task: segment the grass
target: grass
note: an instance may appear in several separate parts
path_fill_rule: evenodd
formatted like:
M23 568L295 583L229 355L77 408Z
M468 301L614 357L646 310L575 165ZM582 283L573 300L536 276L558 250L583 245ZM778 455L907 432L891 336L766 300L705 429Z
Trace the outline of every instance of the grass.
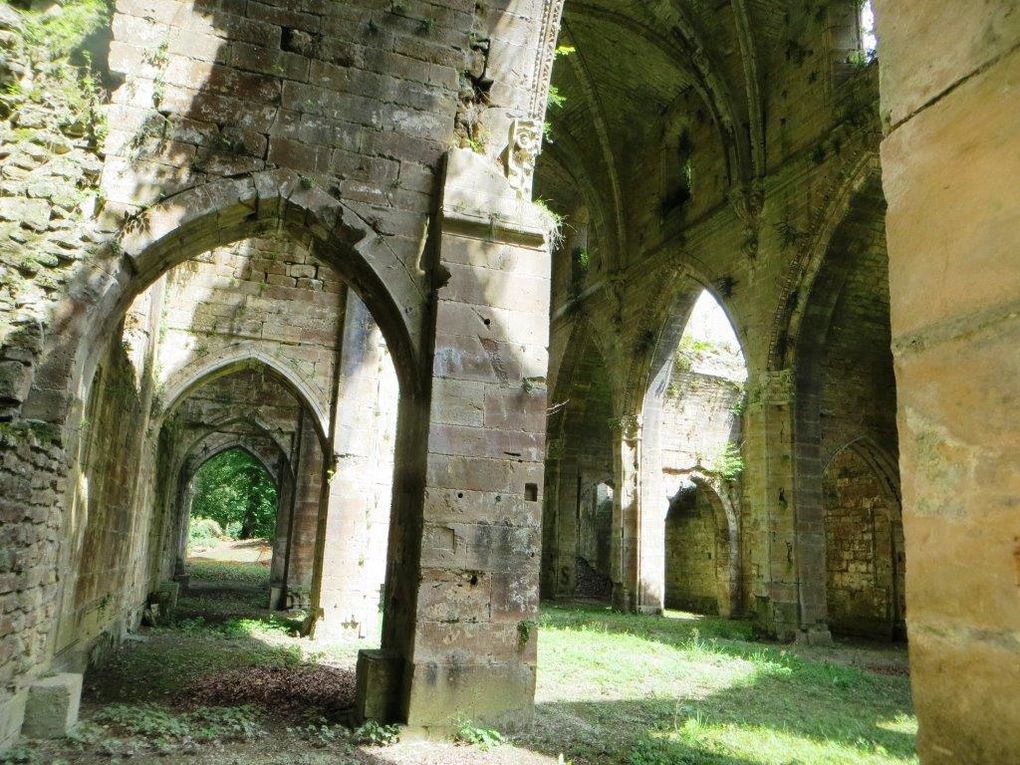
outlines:
M333 681L351 692L357 650L368 644L318 645L297 636L298 621L259 610L225 618L212 590L189 596L193 607L207 616L185 616L129 642L86 676L83 723L71 738L54 744L30 742L24 762L105 762L131 756L136 762L189 763L353 763L555 764L560 756L576 765L904 765L914 762L915 724L907 676L872 672L850 663L905 662L904 651L886 646L839 646L829 649L800 648L754 641L749 623L670 611L667 618L621 614L594 607L543 606L539 623L539 665L535 721L523 727L487 727L463 717L454 741L394 742L395 730L381 727L354 729L329 712ZM245 564L230 564L236 569L227 576L223 565L202 569L228 583L246 579ZM262 691L275 682L275 696Z
M537 724L532 732L517 737L520 744L554 754L562 751L578 765L620 763L647 765L678 763L870 765L917 762L913 747L916 727L911 708L908 678L875 674L852 666L818 660L781 646L751 642L749 624L676 613L666 618L616 614L596 609L545 607L540 632Z
M270 567L257 563L246 563L210 560L190 559L188 566L189 574L193 580L214 584L235 584L256 587L269 587Z

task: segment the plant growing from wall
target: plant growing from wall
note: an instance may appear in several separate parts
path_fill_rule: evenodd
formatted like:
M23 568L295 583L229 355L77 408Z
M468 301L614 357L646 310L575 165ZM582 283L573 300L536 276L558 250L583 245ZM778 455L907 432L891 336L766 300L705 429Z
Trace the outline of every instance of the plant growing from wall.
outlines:
M575 252L575 259L582 272L586 272L589 270L591 263L591 257L589 251L585 248L578 248Z
M550 208L547 201L541 198L534 201L534 205L539 208L543 221L547 228L551 249L555 251L564 240L563 230L565 223L564 217Z
M731 483L737 480L743 472L744 466L740 445L729 442L723 449L709 460L708 469L724 480Z

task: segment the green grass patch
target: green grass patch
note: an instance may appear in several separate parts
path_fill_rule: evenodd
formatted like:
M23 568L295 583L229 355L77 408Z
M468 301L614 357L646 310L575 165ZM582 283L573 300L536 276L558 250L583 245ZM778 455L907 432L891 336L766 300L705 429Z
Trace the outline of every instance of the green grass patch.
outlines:
M262 564L226 561L200 560L191 559L188 564L188 570L191 578L197 582L216 584L236 584L254 587L268 587L270 578L270 568Z
M522 745L555 755L561 751L577 765L594 764L668 765L702 763L710 765L784 765L794 763L829 765L888 765L914 762L915 727L908 678L873 674L851 666L809 659L783 646L752 641L748 623L676 613L669 618L620 614L594 609L547 607L542 612L539 646L538 715L534 730L516 740Z

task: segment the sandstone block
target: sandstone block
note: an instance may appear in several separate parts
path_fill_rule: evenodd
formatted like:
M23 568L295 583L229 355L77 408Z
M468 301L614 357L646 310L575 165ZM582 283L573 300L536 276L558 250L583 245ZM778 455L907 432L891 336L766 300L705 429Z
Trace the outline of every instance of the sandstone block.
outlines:
M64 673L37 681L30 688L22 731L23 735L33 738L58 738L66 736L77 723L82 685L82 674Z

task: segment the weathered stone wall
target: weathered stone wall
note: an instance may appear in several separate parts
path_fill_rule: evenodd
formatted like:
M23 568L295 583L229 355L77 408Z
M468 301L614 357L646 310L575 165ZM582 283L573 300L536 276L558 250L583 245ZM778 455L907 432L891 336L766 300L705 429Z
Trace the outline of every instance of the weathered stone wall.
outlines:
M374 639L379 633L387 559L386 549L391 522L399 386L391 355L365 304L349 291L344 318L335 417L334 459L323 487L323 509L317 518L318 560L322 575L315 583L317 588L314 636L318 639L349 637Z
M180 394L200 374L245 357L267 358L313 397L306 405L317 406L320 412L328 411L332 401L343 308L342 283L334 270L309 254L307 249L287 236L243 240L228 247L218 248L173 268L166 277L166 312L161 325L161 338L158 362L165 397Z
M66 458L51 430L44 427L5 423L0 429L3 440L0 474L4 489L0 530L0 658L0 747L4 747L18 736L27 695L25 687L44 664L60 589L54 565L59 553L62 529L59 520L50 510L62 491L61 480L67 469Z
M76 500L75 513L65 520L63 575L67 580L57 639L56 652L88 650L93 641L109 629L116 633L131 626L132 610L140 607L147 592L148 575L145 544L151 520L136 513L139 501L137 476L142 471L148 398L137 387L140 383L152 393L151 369L136 370L120 341L113 344L93 383L93 393L86 414L82 466L85 480ZM80 665L83 658L67 656L71 666Z
M494 171L502 187L484 204L475 205L487 217L509 213L530 247L541 251L543 228L498 164L514 121L540 116L559 7L452 2L431 4L420 14L371 2L355 4L138 3L126 0L115 7L110 63L118 82L112 98L97 205L48 215L19 187L4 190L20 200L3 206L20 217L4 230L20 252L15 266L30 277L5 284L17 311L4 317L4 358L11 361L6 416L51 421L67 454L79 454L79 424L91 380L132 301L175 265L221 246L284 229L309 245L367 300L401 371L407 462L396 496L406 520L392 577L397 593L391 643L402 651L414 643L417 594L397 580L418 581L422 495L426 477L422 420L429 410L428 364L434 326L428 295L438 261L426 223L434 210L438 163L455 138L477 147L487 160L467 174L487 178ZM487 306L488 270L478 270L469 286L448 296L448 304ZM143 567L166 518L143 518L131 556ZM542 379L545 353L506 347L504 364L527 356L527 377ZM42 270L30 267L39 252L49 257L50 227L73 239L54 246L67 251ZM36 139L18 134L19 162L37 161ZM508 295L516 278L529 285L524 269L505 265L500 286ZM22 359L15 348L34 331L31 320L39 324L39 343ZM330 423L331 397L315 412L324 432ZM525 710L531 703L527 682L510 706ZM67 483L70 498L82 474L72 460ZM155 439L141 451L141 460L159 462ZM514 484L503 489L508 498L539 493ZM141 487L137 502L153 507L152 484ZM531 168L513 169L514 183L530 184ZM512 650L500 658L513 673L522 659ZM45 235L47 242L24 247L26 232ZM29 97L44 112L63 101ZM73 185L99 168L69 172ZM273 274L287 280L318 278L294 272ZM544 408L544 389L528 406L538 412ZM322 357L316 356L304 370L317 376ZM18 695L27 676L21 673L8 692ZM172 377L162 392L170 400L178 389ZM540 295L533 314L544 315L545 296ZM135 580L140 594L150 576L140 574ZM495 595L494 602L506 606L510 595ZM99 153L99 140L81 146ZM511 139L515 165L518 138ZM516 308L502 298L499 309ZM255 331L241 321L238 332ZM138 475L153 476L150 464ZM55 501L51 513L66 512Z
M739 450L741 404L745 395L741 382L710 374L701 373L694 368L675 368L661 409L663 437L660 442L661 456L661 469L668 475L697 468L706 473L717 473L723 470L727 446L731 444Z
M1020 342L1020 269L1017 264L1020 200L1017 190L1020 156L1016 150L1020 120L1020 19L1016 2L946 4L928 1L904 4L882 0L875 5L882 46L882 110L888 133L882 145L883 186L888 205L887 226L893 345L896 372L907 567L907 597L913 695L919 721L918 751L925 764L986 764L1016 760L1020 751L1020 707L1014 701L1020 682L1017 513L1020 479L1016 466L1020 396L1017 346Z
M132 299L176 263L242 239L287 230L353 285L377 319L401 378L401 416L384 645L404 673L405 713L414 721L435 725L466 694L513 688L481 713L527 708L533 681L533 641L517 644L518 627L532 618L545 401L547 269L536 212L528 207L533 119L542 115L556 4L435 2L415 8L377 3L154 3L123 0L114 21L113 67L128 79L115 93L103 181L104 215L86 221L89 204L69 207L40 187L53 206L45 222L21 171L58 176L37 135L17 134L4 187L5 242L4 411L17 431L34 418L58 424L54 441L73 455L89 382ZM643 504L643 405L658 371L657 351L694 286L711 289L733 319L749 368L740 518L742 595L764 631L785 638L825 639L828 620L822 468L859 431L878 445L876 465L894 458L888 366L854 344L853 327L882 321L853 307L879 304L879 281L865 277L833 292L831 321L818 322L816 291L847 232L864 243L843 253L869 264L880 248L865 240L884 214L870 190L878 171L877 66L846 60L855 47L855 2L839 2L808 10L767 3L722 5L711 14L670 3L608 4L568 3L564 38L578 49L558 63L556 81L567 101L551 120L552 142L540 162L536 191L578 226L557 254L552 327L555 371L582 323L598 335L612 406L609 451L613 476L613 601L621 607L654 609L661 600L661 546L640 544L649 527L662 529L662 508ZM889 11L884 191L890 203L892 309L900 398L907 536L927 540L909 578L912 637L926 754L964 746L939 735L968 719L967 757L1009 760L964 708L988 709L982 688L1012 679L988 667L1011 666L1008 587L988 585L1014 580L1009 484L1010 360L1012 206L1012 112L993 96L1011 85L1016 32L1008 10L953 12L925 5ZM58 120L47 132L71 141L70 187L88 186L90 143ZM949 660L974 668L963 693L939 681ZM805 339L821 326L835 358L803 353ZM478 150L455 152L439 198L439 159L452 142ZM863 478L849 489L851 507L872 492ZM960 137L960 125L984 125L992 138ZM65 102L28 98L31 116ZM490 526L512 506L514 513L493 543ZM913 50L944 51L938 71ZM831 382L805 396L801 375ZM889 341L869 328L861 344L881 346ZM5 698L17 698L26 675L19 672ZM950 559L953 577L930 574ZM81 477L71 460L69 485Z
M664 607L717 615L720 609L719 575L720 553L725 553L725 543L719 544L720 535L713 509L703 492L692 486L689 490L679 493L670 508L665 520L665 576Z
M546 501L543 510L543 591L547 597L569 598L577 594L584 596L603 595L603 587L577 593L580 568L591 567L598 581L611 578L610 543L612 531L611 496L608 517L597 487L613 482L612 438L611 425L615 415L607 368L595 338L583 331L574 338L567 362L558 368L547 427L547 436L550 440L551 467L546 476ZM581 581L588 588L600 582Z
M905 566L902 525L896 500L878 470L856 448L847 448L835 456L823 472L822 489L825 502L826 570L826 594L830 629L838 633L892 638L905 637L904 618L904 574Z

